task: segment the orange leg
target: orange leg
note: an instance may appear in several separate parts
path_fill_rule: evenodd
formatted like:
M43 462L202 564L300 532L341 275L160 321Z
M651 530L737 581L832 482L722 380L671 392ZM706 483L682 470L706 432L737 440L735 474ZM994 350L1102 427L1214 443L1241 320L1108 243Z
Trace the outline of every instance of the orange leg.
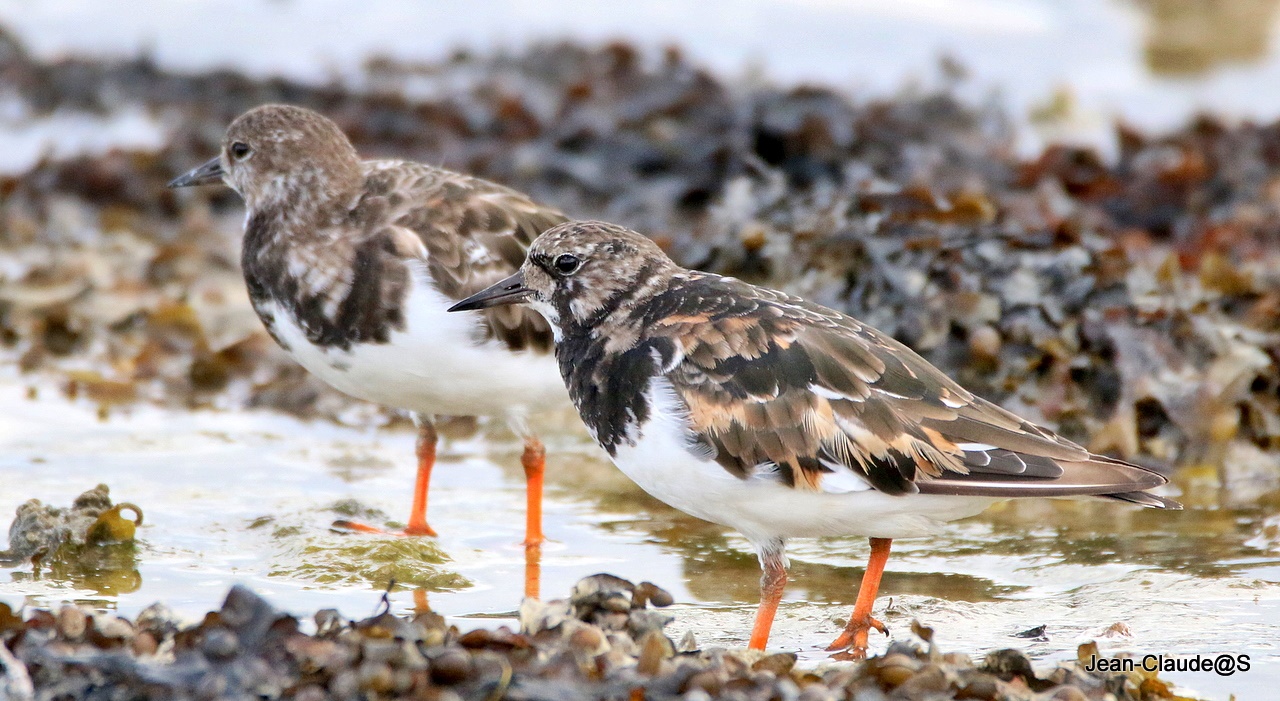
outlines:
M541 554L541 544L525 544L525 588L524 593L525 597L536 599L540 597Z
M525 546L540 545L544 540L542 528L542 508L545 462L545 447L538 438L530 436L526 438L524 450L521 460L526 476L527 496L526 525L526 533Z
M426 518L427 501L430 478L436 455L437 434L433 424L425 420L420 424L416 448L418 468L410 517L407 526L401 534L409 536L436 536L437 534L428 524ZM350 520L339 520L334 522L333 527L344 530L372 534L389 534L384 529Z
M429 612L432 610L429 604L427 591L423 589L417 589L413 591L414 607L414 613L420 613Z
M884 568L890 553L891 539L879 538L870 538L871 554L861 584L853 612L844 630L826 650L839 653L833 657L844 659L863 659L866 654L869 631L873 628L882 633L887 634L887 628L879 621L871 617L872 606L878 591Z
M541 559L541 545L545 541L542 529L542 504L545 464L545 446L535 437L529 436L525 441L525 446L521 460L526 476L526 492L527 496L526 517L525 562L525 596L537 599L540 595Z
M416 450L418 461L418 471L416 479L413 503L408 524L404 531L405 535L426 536L436 536L437 534L428 524L426 519L427 501L431 471L434 465L438 438L434 425L430 422L425 420L420 424Z
M787 582L787 576L782 553L765 553L761 559L763 571L761 579L761 596L749 644L749 649L764 650L767 644L773 621Z

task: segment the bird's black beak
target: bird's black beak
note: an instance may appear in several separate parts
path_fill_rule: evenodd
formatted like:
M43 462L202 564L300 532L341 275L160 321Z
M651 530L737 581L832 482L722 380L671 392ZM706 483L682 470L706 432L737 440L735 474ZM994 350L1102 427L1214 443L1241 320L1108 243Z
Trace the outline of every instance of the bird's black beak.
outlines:
M219 157L216 157L168 183L168 188L174 188L212 184L219 184L223 182L222 178L224 173Z
M460 301L448 309L449 312L476 310L516 303L531 295L532 291L524 286L524 279L523 272L521 271L483 290Z

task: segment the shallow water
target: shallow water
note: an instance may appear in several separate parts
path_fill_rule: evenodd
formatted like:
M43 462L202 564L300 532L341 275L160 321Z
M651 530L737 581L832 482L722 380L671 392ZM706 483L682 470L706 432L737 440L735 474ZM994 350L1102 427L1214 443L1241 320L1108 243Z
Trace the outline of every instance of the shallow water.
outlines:
M100 421L95 406L65 399L52 387L43 387L34 401L15 377L0 382L0 405L8 419L0 428L0 513L8 514L29 497L64 506L83 490L105 481L117 501L132 501L146 512L137 549L114 569L36 576L29 566L0 572L0 601L46 605L73 600L132 614L159 599L192 620L218 604L230 583L245 582L284 608L305 615L319 607L336 607L352 617L371 612L391 575L403 584L390 596L398 611L413 608L415 590L427 591L431 605L464 627L513 617L523 591L523 483L516 440L501 432L448 441L434 476L431 515L439 540L341 535L328 530L332 519L356 509L399 517L407 508L413 475L412 431L359 429L297 420L268 412L175 412L142 405ZM1093 502L1023 502L996 506L981 516L951 525L933 539L896 542L876 611L897 637L907 638L912 618L934 626L943 648L974 653L1013 645L1042 660L1072 658L1079 643L1097 638L1104 653L1250 654L1255 668L1228 678L1192 673L1167 675L1192 689L1223 698L1280 683L1280 523L1273 498L1262 506L1238 510L1207 508L1168 513ZM747 635L757 593L758 564L745 541L735 534L681 515L649 499L609 466L569 419L548 429L549 462L543 592L561 597L579 577L603 570L670 588L677 601L674 638L691 629L703 645L741 645ZM852 603L868 547L861 539L797 540L790 548L793 578L771 642L816 664ZM1023 639L1015 634L1046 625L1047 639ZM888 644L877 635L873 650Z

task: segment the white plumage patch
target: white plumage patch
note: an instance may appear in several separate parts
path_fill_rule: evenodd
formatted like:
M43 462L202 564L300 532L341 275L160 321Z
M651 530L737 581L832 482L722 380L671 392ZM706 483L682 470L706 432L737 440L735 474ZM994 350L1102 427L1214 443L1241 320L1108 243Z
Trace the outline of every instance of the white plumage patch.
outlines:
M645 394L649 411L648 421L634 429L634 442L620 444L613 462L650 495L688 514L738 529L754 542L763 543L794 537L849 535L892 538L928 536L936 532L943 522L974 515L998 499L993 498L922 495L890 496L858 484L852 472L844 467L830 483L831 490L814 491L789 487L779 481L765 478L742 479L731 474L710 457L692 449L687 410L667 380L660 376L653 379ZM824 474L824 485L833 476Z
M559 314L554 306L535 297L531 297L527 303L530 307L544 317L551 329L554 341L558 343L563 339L563 333L559 320Z
M823 474L819 486L820 490L827 493L838 494L866 491L872 489L870 483L847 466L830 462L826 460L821 460L822 465L833 471Z
M847 396L823 386L814 384L810 384L807 389L820 397L830 400L856 400L857 398Z
M983 452L997 449L997 447L992 445L980 443L956 443L957 447L961 450L967 452Z
M266 317L274 318L273 331L297 362L332 386L354 397L426 414L498 416L520 415L535 409L568 407L568 397L553 356L529 352L512 352L494 340L479 344L475 340L476 315L445 312L452 302L435 290L423 266L415 266L411 291L405 300L405 330L392 332L388 343L360 343L345 351L335 348L320 348L310 343L294 316L275 302L263 306Z

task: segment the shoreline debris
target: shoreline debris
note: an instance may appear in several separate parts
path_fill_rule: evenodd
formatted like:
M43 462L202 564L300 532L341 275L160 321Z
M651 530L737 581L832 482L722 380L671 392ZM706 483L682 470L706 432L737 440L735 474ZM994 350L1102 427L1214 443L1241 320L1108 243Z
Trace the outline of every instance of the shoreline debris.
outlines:
M763 653L741 649L699 649L687 639L676 645L662 631L673 618L650 607L670 603L670 595L656 586L599 573L578 582L568 599L524 603L521 633L502 627L462 632L426 609L400 617L384 610L364 620L347 620L331 608L314 614L314 634L298 618L280 611L242 585L231 588L222 606L195 625L181 625L158 603L133 620L67 605L58 611L26 610L21 617L0 609L0 687L13 699L50 698L104 699L287 698L314 701L329 699L508 699L560 701L599 699L852 699L1110 699L1176 699L1170 687L1154 675L1085 671L1080 662L1059 665L1045 674L1037 673L1023 653L1009 649L992 652L978 665L964 654L939 652L929 628L914 623L913 631L925 645L895 642L885 654L859 663L798 664L794 652Z

